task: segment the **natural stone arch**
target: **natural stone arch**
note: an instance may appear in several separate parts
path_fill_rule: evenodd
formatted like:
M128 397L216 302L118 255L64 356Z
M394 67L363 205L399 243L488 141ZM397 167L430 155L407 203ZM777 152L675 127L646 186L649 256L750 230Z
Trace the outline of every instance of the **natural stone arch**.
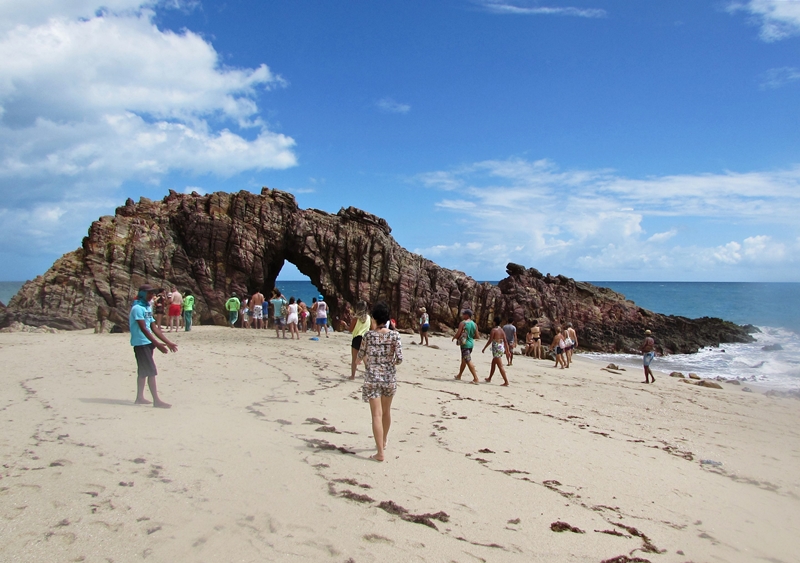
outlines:
M521 337L535 318L546 333L555 323L574 322L584 349L629 351L636 346L645 327L656 332L665 352L689 352L705 345L748 340L743 328L715 319L690 319L655 314L640 308L618 293L560 276L543 275L536 270L509 263L508 276L496 286L477 282L462 272L446 269L399 246L385 220L350 206L333 215L314 209L300 209L291 194L265 188L260 193L170 194L158 203L145 198L136 203L129 199L112 217L102 217L91 225L80 249L60 257L46 273L27 283L0 314L0 327L14 321L69 329L94 327L99 308L113 324L127 330L127 313L139 285L146 283L193 290L200 323L225 325L224 304L232 291L248 295L259 289L268 295L285 260L291 262L325 295L333 319L346 317L346 310L361 298L372 304L381 299L387 301L400 328L415 328L418 307L427 307L433 330L449 331L457 325L462 307L473 308L480 331L489 330L494 316L513 317Z

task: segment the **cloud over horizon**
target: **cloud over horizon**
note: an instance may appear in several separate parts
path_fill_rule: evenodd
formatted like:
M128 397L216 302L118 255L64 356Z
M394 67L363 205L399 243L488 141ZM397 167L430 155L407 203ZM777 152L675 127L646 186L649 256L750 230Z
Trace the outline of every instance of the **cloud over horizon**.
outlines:
M461 227L459 240L414 250L426 256L464 265L479 271L498 271L511 261L534 266L544 263L560 272L577 272L590 278L593 272L611 272L618 276L632 276L645 271L665 279L681 279L694 275L713 276L718 269L739 266L757 269L779 264L783 266L795 264L794 256L800 248L796 234L788 240L775 239L771 233L775 227L796 232L796 218L800 210L800 168L769 172L676 175L639 179L625 178L610 170L562 170L547 160L510 159L478 162L451 170L421 174L417 179L422 185L443 191L437 209L452 215ZM711 236L696 236L704 232L703 224L735 224L730 236L740 236L718 242ZM791 275L796 275L796 266L791 267ZM740 271L738 275L747 276L750 272Z
M565 7L551 6L540 6L538 2L527 0L475 0L475 2L491 13L515 15L544 15L569 16L587 18L603 18L607 16L607 12L603 9L595 8L580 8L569 6Z
M729 13L743 12L749 14L755 24L760 26L760 38L766 42L775 42L796 35L800 34L800 2L789 0L748 0L730 2L726 8Z
M187 2L143 2L139 0L111 0L103 3L87 0L53 1L36 3L6 2L0 9L0 98L0 213L14 220L4 220L0 235L6 242L27 231L34 237L54 236L78 213L85 223L96 217L97 202L106 202L124 182L137 181L156 185L170 172L227 177L245 171L295 166L294 139L271 129L259 116L258 97L263 92L286 84L264 64L254 68L232 68L224 65L214 47L204 38L188 30L177 33L156 27L154 8L158 6L182 7ZM32 222L21 220L36 209ZM35 217L50 217L44 227Z

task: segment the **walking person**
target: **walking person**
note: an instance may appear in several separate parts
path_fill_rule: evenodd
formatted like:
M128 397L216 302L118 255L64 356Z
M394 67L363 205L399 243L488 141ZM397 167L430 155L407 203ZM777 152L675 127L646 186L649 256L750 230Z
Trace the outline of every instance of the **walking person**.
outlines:
M351 347L351 375L349 379L354 380L355 378L357 364L359 363L358 357L358 353L360 349L364 334L371 329L371 318L368 312L368 304L362 300L356 304L354 315L349 328L352 336Z
M328 338L328 307L324 300L324 298L321 294L316 302L316 324L317 336L321 337L321 329L325 328L326 338Z
M460 380L466 366L474 377L472 383L478 385L479 381L474 364L471 357L474 346L474 339L477 334L477 324L472 320L473 312L469 309L462 310L462 322L460 323L457 331L453 338L459 345L461 353L461 362L459 371L455 379Z
M429 320L429 316L427 312L425 307L421 307L419 311L420 311L419 325L420 336L420 340L419 344L427 346L429 345L428 332L430 327Z
M517 341L517 330L513 322L513 318L509 316L507 324L502 327L507 341L506 351L507 365L511 366L513 362L513 354Z
M651 369L650 366L655 356L655 343L650 330L649 329L645 331L645 339L639 350L643 353L643 366L646 380L643 383L647 384L655 382L655 378ZM651 377L653 381L649 381Z
M187 289L183 301L183 311L185 332L190 332L192 327L193 321L193 312L195 304L195 298L192 293L191 290Z
M565 341L566 346L567 366L571 364L573 352L578 345L578 339L577 334L571 322L568 322L566 326L566 335L567 337Z
M166 338L158 324L154 320L150 302L159 291L147 283L138 289L137 298L132 305L129 315L130 342L133 348L137 363L137 393L135 404L152 404L143 395L146 382L153 398L152 405L157 408L170 408L171 405L161 400L158 394L156 381L157 371L153 356L154 350L158 349L161 353L175 352L179 351L177 345Z
M225 310L226 310L230 327L233 328L235 324L238 320L241 303L237 296L236 292L232 292L230 297L224 305Z
M388 435L391 424L391 404L397 388L396 368L403 360L402 347L399 333L386 327L391 315L388 306L385 302L378 302L371 311L376 327L364 333L357 358L365 360L365 379L362 389L362 399L370 404L373 436L375 441L377 453L369 457L381 463L385 458L385 449L388 443Z
M565 348L564 333L561 327L557 326L554 333L554 338L549 348L555 352L555 365L552 367L556 367L560 366L563 370L566 366L564 355L565 355Z
M290 331L291 339L295 339L295 336L299 341L298 324L299 319L298 306L293 295L289 300L287 307L287 320L286 322Z
M500 368L499 369L504 382L501 386L508 386L509 384L502 362L509 344L508 343L505 331L500 325L501 321L501 317L497 316L494 319L495 326L491 331L487 342L481 353L485 353L487 347L491 344L492 354L492 359L489 377L485 380L490 383L496 368Z

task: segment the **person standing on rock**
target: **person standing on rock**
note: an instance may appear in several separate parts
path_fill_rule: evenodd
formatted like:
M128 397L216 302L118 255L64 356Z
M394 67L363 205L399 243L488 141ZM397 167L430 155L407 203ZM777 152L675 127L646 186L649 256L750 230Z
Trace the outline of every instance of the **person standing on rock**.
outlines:
M369 458L381 462L385 460L384 452L388 442L388 435L391 423L391 404L397 388L396 367L403 362L402 347L399 333L386 327L391 317L388 305L384 302L378 302L371 311L375 329L365 332L356 358L363 359L365 367L365 377L362 389L362 399L370 404L373 436L375 441L377 452Z
M169 332L173 331L177 332L179 327L179 319L182 313L183 296L178 291L176 287L172 287L169 297L169 307L168 311L169 319Z
M250 303L252 310L253 320L252 327L258 329L262 329L263 311L263 306L265 299L263 294L258 290L251 298Z
M328 328L327 324L328 316L328 308L323 296L320 294L316 304L316 324L317 336L321 337L321 329L325 328L326 338L328 338Z
M184 326L186 332L191 331L193 319L193 313L195 302L195 298L190 290L187 289L183 301L183 306Z
M513 362L514 349L517 343L517 330L513 322L513 318L509 316L507 324L502 327L507 341L506 351L507 365L511 366Z
M371 329L372 320L368 312L368 304L363 299L356 304L354 314L349 329L352 335L351 348L351 374L350 379L354 381L358 362L358 355L364 335Z
M420 345L429 346L428 332L430 327L429 320L429 316L424 306L419 309L420 313L419 323L420 337Z
M238 320L241 303L236 293L232 292L231 296L226 302L224 306L227 313L229 325L232 329Z
M156 382L157 370L153 356L154 348L165 354L169 351L178 352L178 346L166 338L157 323L154 322L150 301L159 291L147 283L138 289L137 299L133 303L129 315L130 340L137 363L137 393L135 404L152 404L144 396L144 388L146 382L153 398L152 405L157 408L170 408L171 405L161 400L158 394Z
M655 343L650 330L649 329L645 331L645 339L639 350L643 353L643 366L646 380L643 383L647 384L655 382L655 378L651 369L650 365L655 356ZM651 377L653 381L649 381Z
M494 319L495 326L491 331L487 342L482 351L482 354L491 343L492 351L492 359L489 377L485 380L490 383L496 368L499 368L502 377L504 381L503 386L508 386L509 384L502 362L503 357L504 357L509 346L504 328L500 327L501 317L497 316Z
M465 367L468 367L473 377L472 383L478 385L479 381L474 364L472 361L471 356L474 346L474 339L477 334L477 324L472 320L473 312L469 309L462 310L462 322L460 323L457 331L453 338L460 346L461 356L461 362L458 374L455 378L457 381L461 379Z

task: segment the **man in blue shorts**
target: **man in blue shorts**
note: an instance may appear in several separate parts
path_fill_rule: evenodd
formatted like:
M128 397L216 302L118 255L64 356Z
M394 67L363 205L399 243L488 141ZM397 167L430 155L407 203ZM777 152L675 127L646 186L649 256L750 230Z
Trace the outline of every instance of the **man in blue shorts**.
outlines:
M650 365L655 356L655 343L650 330L646 330L645 333L646 338L640 349L643 355L643 366L646 379L643 383L655 383L655 378L651 369ZM653 381L649 381L651 377Z
M154 296L162 290L156 289L146 283L139 288L137 297L132 306L129 315L129 327L131 335L130 341L137 361L138 371L136 404L151 404L143 396L146 381L153 398L152 405L157 408L170 408L171 405L161 400L158 396L156 382L157 369L153 358L154 348L165 354L169 351L177 352L178 346L166 338L157 323L155 323L150 303ZM162 340L163 344L155 338Z

